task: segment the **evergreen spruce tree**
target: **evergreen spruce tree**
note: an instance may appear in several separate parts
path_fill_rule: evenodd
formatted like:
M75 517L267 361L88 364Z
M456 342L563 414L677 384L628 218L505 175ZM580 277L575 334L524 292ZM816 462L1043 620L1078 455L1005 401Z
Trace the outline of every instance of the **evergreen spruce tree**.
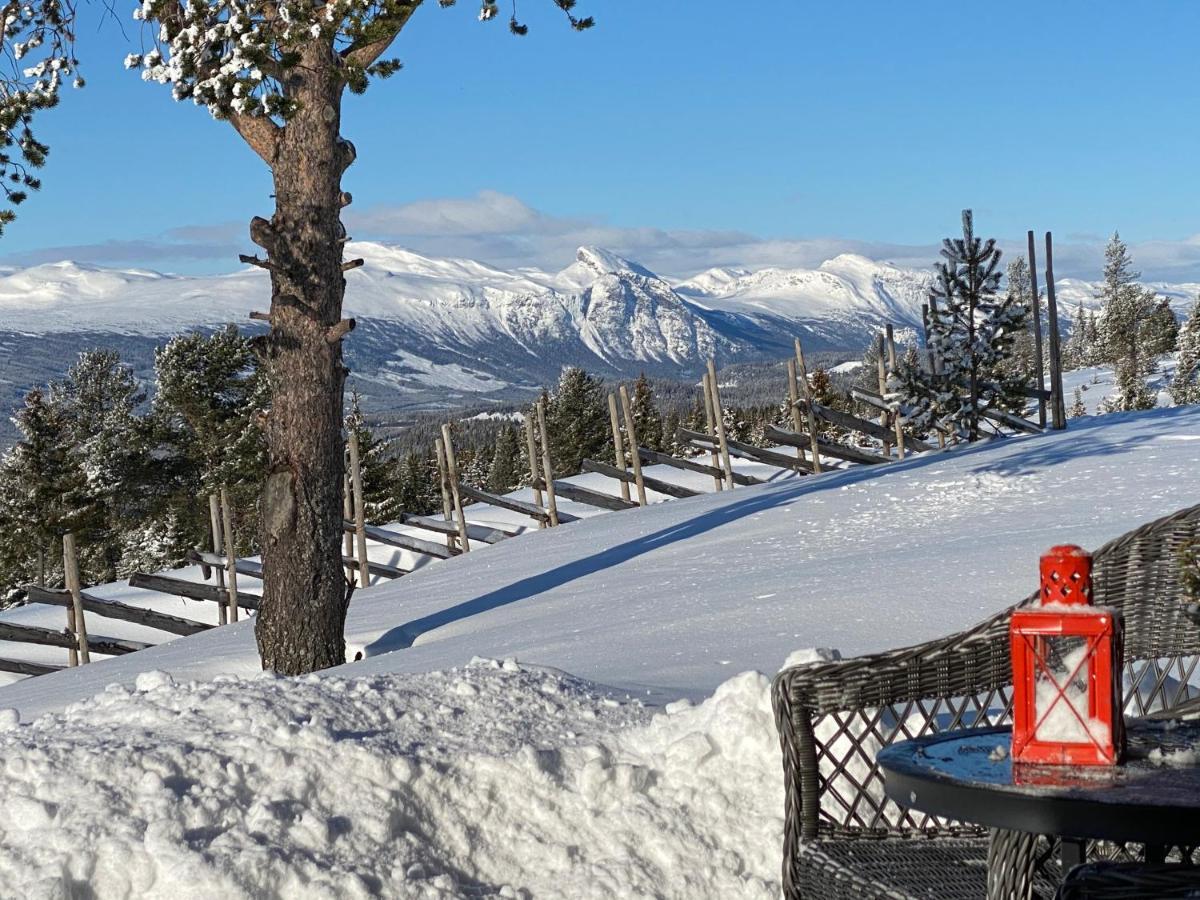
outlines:
M1144 353L1147 359L1149 371L1153 371L1153 365L1157 357L1176 351L1180 325L1166 297L1160 297L1155 302L1153 309L1150 313L1145 326L1145 336Z
M520 484L520 474L521 452L517 431L512 425L506 425L498 433L490 466L487 473L486 490L499 494L505 494L517 488Z
M83 351L62 380L51 383L50 398L65 422L70 450L87 480L75 512L82 573L92 581L113 581L121 572L121 533L126 523L142 521L151 513L154 499L145 477L155 470L151 462L148 430L138 411L146 396L129 367L123 364L115 351Z
M357 435L363 484L365 518L369 524L380 525L397 521L401 512L406 511L399 501L399 470L388 442L377 437L369 426L361 407L361 399L356 390L352 391L345 423L347 434L352 432Z
M1175 373L1169 388L1173 402L1177 405L1200 403L1200 298L1193 305L1186 321L1180 330L1178 338L1178 354Z
M1106 249L1104 280L1099 296L1102 303L1100 330L1106 360L1114 365L1119 394L1109 400L1108 408L1116 410L1144 409L1153 406L1153 400L1146 389L1142 376L1153 369L1152 359L1146 351L1145 327L1155 308L1155 294L1136 283L1141 274L1134 271L1127 247L1115 232Z
M579 367L567 367L563 372L546 409L547 429L554 474L556 478L579 474L583 458L602 458L606 447L611 441L611 427L606 398L599 381Z
M663 421L651 385L645 374L641 372L633 387L631 401L631 409L639 442L644 447L661 452L663 443Z
M1074 399L1072 405L1068 411L1068 418L1077 418L1087 415L1087 409L1083 399L1082 390L1080 387L1076 387L1074 394Z
M897 371L888 386L889 400L920 432L936 423L954 431L967 441L979 438L980 413L986 409L1019 407L1023 402L1021 390L1027 383L1028 375L1003 371L1015 337L1024 326L1028 311L1015 295L998 296L1000 252L992 238L985 242L974 235L971 210L963 211L963 238L944 240L942 252L945 261L937 265L937 280L931 291L929 340L941 369L935 376L919 367Z
M269 403L267 385L248 341L232 324L209 335L194 333L177 336L155 351L155 394L150 425L163 467L158 490L168 501L188 537L182 551L198 543L207 543L208 513L206 497L228 488L240 552L256 552L255 530L257 502L266 471L266 444L258 421Z
M1025 310L1025 319L1027 326L1014 335L1011 351L1007 359L1000 364L1000 369L1007 374L1019 376L1031 376L1036 370L1036 345L1031 325L1033 309L1032 294L1032 281L1028 263L1023 255L1018 255L1007 266L1005 278L1007 295L1013 304Z

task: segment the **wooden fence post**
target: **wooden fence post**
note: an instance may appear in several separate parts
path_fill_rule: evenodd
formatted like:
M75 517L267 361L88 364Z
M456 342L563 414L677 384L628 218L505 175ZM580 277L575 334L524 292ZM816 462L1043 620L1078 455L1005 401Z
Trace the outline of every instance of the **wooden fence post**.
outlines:
M451 496L444 441L438 436L435 440L435 446L442 499L444 520L449 523L454 523L455 519ZM446 534L447 547L452 550L457 546L455 534Z
M1052 245L1052 234L1048 230L1045 235L1046 247L1046 273L1047 305L1049 332L1052 425L1055 430L1062 430L1066 428L1066 414L1063 390L1059 326L1053 272Z
M888 368L891 373L896 373L897 359L894 337L894 329L892 323L886 323L886 336L888 359ZM905 459L905 443L902 423L898 412L893 415L899 460Z
M1027 233L1027 238L1032 297L1031 303L1035 349L1037 384L1039 391L1045 392L1045 369L1043 357L1043 342L1037 272L1034 232L1030 229ZM1038 398L1038 407L1039 425L1045 429L1047 419L1046 398L1041 394Z
M525 432L531 482L534 504L540 508L544 508L542 492L539 486L538 463L538 455L534 430L534 420L536 413L534 406L525 417ZM538 529L546 527L544 520L538 519Z
M809 405L807 417L808 421L812 456L813 474L821 474L822 470L818 442L818 434L815 415L812 408L813 398L807 374L807 369L802 345L800 340L797 336L794 340L795 359L802 392L806 401Z
M610 392L608 396L608 401L616 467L623 471L627 471L618 413L616 397ZM640 460L639 449L636 441L632 441L633 445L633 463L640 470ZM620 486L622 497L626 501L630 500L630 493L628 483L622 480Z
M212 552L218 556L223 556L222 525L219 498L214 494L208 495L210 527L212 534ZM223 603L217 603L219 625L227 624L228 618L228 609ZM216 568L215 575L218 589L225 590L225 569Z
M68 627L72 627L77 637L79 662L86 665L90 662L90 656L86 624L82 602L80 579L74 535L69 532L63 535L64 574L66 586L72 597L72 604L68 618ZM72 661L76 654L73 649L70 653ZM70 665L77 664L73 660Z
M787 359L788 393L793 432L802 433L803 426L802 421L802 415L799 408L799 390L797 378L796 362L794 358ZM802 462L805 460L804 448L797 446L796 451L797 459Z
M459 480L456 456L453 446L451 435L450 425L443 423L442 428L442 438L445 454L451 494L459 532L458 536L462 552L466 553L470 551L466 522L459 489Z
M355 533L358 553L359 587L366 588L370 583L369 566L365 528L365 497L362 476L360 446L357 432L352 429L349 438L352 486L353 490Z
M238 592L236 563L237 557L236 545L233 532L231 507L226 486L221 486L220 491L220 501L222 517L223 539L225 550L227 586L228 617L230 622L237 622L239 618L237 599Z
M547 508L551 528L559 525L550 450L543 402L539 399L536 404L536 414L538 422L538 430L541 438L543 479L545 485Z
M626 428L626 433L633 448L633 454L632 463L638 497L639 506L647 506L647 501L641 468L639 455L637 451L638 444L635 423L632 413L632 408L628 392L625 385L621 385L619 390Z
M884 357L885 349L885 342L883 334L879 334L876 341L877 357L877 380L880 397L883 398L886 393L886 378ZM885 429L890 427L890 413L881 411L880 424ZM891 456L891 441L884 439L883 444L883 456Z
M732 476L732 470L724 424L724 417L714 359L710 358L707 364L716 431L721 453L722 466L725 476L726 487L732 491L734 483Z
M705 412L707 435L713 439L712 448L710 452L710 461L712 468L721 469L721 464L718 446L716 439L717 436L709 376L706 371L702 377L701 385L702 391L702 401ZM724 478L714 476L714 485L717 492L724 491Z
M348 451L344 456L343 489L343 520L349 522L354 521L353 490L351 476L351 468ZM355 559L354 535L343 528L343 555L348 559ZM347 580L353 583L356 578L357 567L347 562L345 569Z

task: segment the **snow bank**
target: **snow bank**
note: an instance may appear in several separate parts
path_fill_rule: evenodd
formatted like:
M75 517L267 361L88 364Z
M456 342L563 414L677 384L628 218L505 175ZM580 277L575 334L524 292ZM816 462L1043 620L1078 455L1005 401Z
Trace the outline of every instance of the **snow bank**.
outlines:
M656 716L628 697L558 672L477 660L465 668L424 675L286 679L265 676L176 685L166 673L144 673L133 688L114 685L90 700L23 726L0 714L0 751L6 788L0 799L0 880L9 896L67 898L85 885L97 900L169 895L173 898L542 897L775 897L782 818L779 764L765 676L750 672L733 678L699 707L682 700Z

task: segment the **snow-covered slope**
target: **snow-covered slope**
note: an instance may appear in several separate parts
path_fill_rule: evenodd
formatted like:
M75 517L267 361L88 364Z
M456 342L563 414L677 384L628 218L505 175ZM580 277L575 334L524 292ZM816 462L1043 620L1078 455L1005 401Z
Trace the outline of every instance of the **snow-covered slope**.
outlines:
M1081 419L1068 431L919 456L883 467L853 469L657 504L519 536L356 594L347 621L348 649L365 660L294 681L256 674L252 620L126 656L0 688L0 756L6 776L0 815L0 881L21 896L60 896L85 887L98 899L170 894L191 897L777 897L782 791L767 679L799 647L835 647L849 655L920 641L975 622L1035 588L1038 553L1056 542L1095 546L1148 520L1200 501L1200 406ZM593 474L583 483L616 489Z

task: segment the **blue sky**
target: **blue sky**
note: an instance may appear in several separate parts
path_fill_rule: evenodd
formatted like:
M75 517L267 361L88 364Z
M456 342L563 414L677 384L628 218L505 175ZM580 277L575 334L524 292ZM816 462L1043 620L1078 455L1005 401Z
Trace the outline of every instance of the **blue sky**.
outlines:
M1197 177L1200 4L1185 2L1007 2L995 4L751 2L733 5L713 0L580 0L580 11L597 16L596 29L571 33L549 0L521 0L520 17L532 27L527 38L510 37L503 21L479 24L473 0L446 10L427 0L396 45L405 70L347 103L343 132L359 149L345 182L356 198L346 215L354 237L393 240L429 253L463 253L504 265L566 266L574 243L601 243L676 274L711 264L811 264L844 249L918 265L932 263L937 241L956 227L960 208L973 206L980 230L1014 241L1029 228L1054 230L1062 247L1059 273L1093 278L1103 238L1119 227L1148 276L1200 281L1200 200ZM80 48L88 85L43 118L40 135L53 146L44 184L0 241L0 259L15 264L62 258L181 271L236 269L250 215L271 213L267 171L227 125L120 67L141 36L132 19L98 21L98 6L83 6Z

